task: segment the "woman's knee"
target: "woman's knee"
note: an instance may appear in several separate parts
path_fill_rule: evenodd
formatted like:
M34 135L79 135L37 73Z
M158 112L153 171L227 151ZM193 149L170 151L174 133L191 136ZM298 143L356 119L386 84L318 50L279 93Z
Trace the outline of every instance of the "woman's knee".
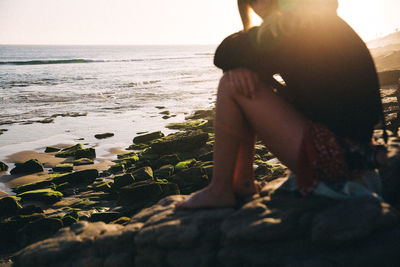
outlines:
M223 95L235 93L234 86L230 79L228 72L225 72L221 78L219 83L218 90L218 95L225 94Z

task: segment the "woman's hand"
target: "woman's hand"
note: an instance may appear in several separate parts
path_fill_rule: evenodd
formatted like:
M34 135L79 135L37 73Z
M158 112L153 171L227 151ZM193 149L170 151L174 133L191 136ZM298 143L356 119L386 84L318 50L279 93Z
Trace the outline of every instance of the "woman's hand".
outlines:
M228 76L230 80L239 94L241 94L246 97L250 98L254 98L255 94L256 88L259 82L259 79L257 73L248 69L243 68L239 68L237 69L229 70L228 72Z

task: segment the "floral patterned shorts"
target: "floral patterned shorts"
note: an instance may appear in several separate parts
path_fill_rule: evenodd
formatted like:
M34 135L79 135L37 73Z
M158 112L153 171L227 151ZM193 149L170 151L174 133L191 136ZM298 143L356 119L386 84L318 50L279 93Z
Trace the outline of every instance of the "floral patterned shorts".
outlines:
M341 146L333 133L326 127L319 123L310 122L308 127L305 132L298 156L296 175L296 180L298 188L303 195L307 195L317 186L320 181L332 185L345 183L346 181L353 180L360 177L363 173L359 170L354 171L350 171L346 162L345 149Z

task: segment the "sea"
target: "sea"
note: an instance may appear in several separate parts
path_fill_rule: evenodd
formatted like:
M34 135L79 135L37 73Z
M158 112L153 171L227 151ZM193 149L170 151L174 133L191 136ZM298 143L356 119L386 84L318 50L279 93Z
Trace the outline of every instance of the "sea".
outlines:
M7 161L8 155L24 150L43 151L46 146L60 144L72 144L81 143L91 147L95 147L99 158L106 154L113 147L125 148L131 144L134 137L142 133L160 130L165 134L172 132L164 127L169 123L182 121L195 110L211 108L215 104L216 88L222 72L213 65L213 57L216 45L182 45L158 46L154 45L138 46L65 46L31 45L0 45L0 129L4 130L0 137L0 161ZM98 141L93 135L105 132L114 132L114 137Z

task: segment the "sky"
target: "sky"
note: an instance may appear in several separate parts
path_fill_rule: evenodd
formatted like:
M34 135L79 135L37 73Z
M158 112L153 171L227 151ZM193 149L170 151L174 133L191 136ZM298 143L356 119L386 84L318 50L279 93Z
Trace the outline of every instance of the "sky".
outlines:
M226 36L241 29L240 18L237 11L236 0L0 0L0 44L149 44L218 44ZM400 27L400 0L339 0L339 15L349 23L366 42L393 32Z

